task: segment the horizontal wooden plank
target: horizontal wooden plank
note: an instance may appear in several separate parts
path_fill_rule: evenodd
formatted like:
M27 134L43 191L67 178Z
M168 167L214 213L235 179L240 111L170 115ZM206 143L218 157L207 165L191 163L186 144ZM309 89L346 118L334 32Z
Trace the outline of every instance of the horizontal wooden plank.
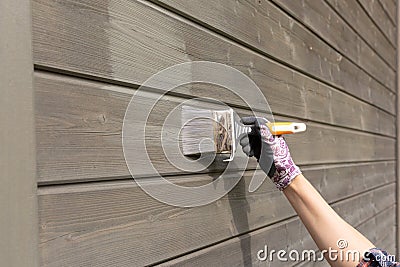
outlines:
M311 1L309 0L301 1L275 0L274 2L314 31L343 55L348 57L359 66L365 70L377 79L383 81L389 77L384 78L388 69L395 70L395 49L392 47L384 51L384 54L379 56L368 43L367 43L350 27L344 19L340 16L324 1Z
M380 29L384 35L388 38L395 48L396 46L397 48L397 37L395 24L393 24L391 20L383 8L383 7L379 2L378 0L360 0L358 1L368 14L374 21Z
M388 0L390 1L384 0L379 0L380 4L381 4L391 20L394 25L398 24L397 23L396 16L396 11L397 9L396 4L396 0ZM396 46L397 48L397 43Z
M251 232L239 237L232 238L227 241L175 259L155 266L246 266L268 266L269 263L273 266L291 266L294 262L283 262L276 259L272 261L259 261L257 258L257 252L267 246L269 251L273 249L277 251L282 250L290 251L295 249L300 251L308 249L316 251L316 247L300 220L297 218Z
M207 25L251 45L260 50L286 61L307 72L312 66L304 63L309 61L296 61L295 53L300 56L302 52L309 57L311 63L313 57L320 56L319 61L325 56L324 51L334 51L327 45L318 40L319 36L314 36L305 29L301 29L302 25L287 17L285 13L268 1L258 3L250 1L237 2L234 6L227 1L214 1L210 3L205 0L176 1L172 0L157 0L153 2L167 5L173 9ZM364 69L374 77L394 90L393 83L395 79L394 71L395 67L395 49L385 52L391 55L390 66L384 61L349 28L335 17L335 13L322 1L311 1L311 3L295 1L288 1L291 7L301 7L290 11L296 18L303 17L307 24L323 37L328 39L332 46L348 57L359 66ZM317 54L309 53L309 48L301 45L305 39ZM290 38L296 34L290 30L303 32L296 37L305 38L298 40ZM327 62L319 62L322 69ZM287 1L282 1L284 6ZM260 29L270 29L269 31Z
M273 249L277 251L281 249L288 251L295 249L300 252L307 249L317 250L317 248L299 219L295 218L284 222L254 231L218 244L159 265L160 266L210 266L214 265L223 266L252 266L267 265L269 262L260 262L257 258L257 252L267 244L269 251ZM368 210L369 205L369 201L374 201L378 199L376 195L375 198L371 199L360 197L354 199L361 200L361 206L356 206L361 210ZM347 221L354 225L357 225L357 220L352 220L351 213L343 213L337 212ZM294 264L290 262L279 261L275 256L275 261L272 262L273 266L290 266ZM333 204L334 210L349 204L349 200ZM313 265L309 262L305 262L303 266L327 266L324 262ZM386 229L379 225L375 225L374 231L382 233ZM382 220L393 222L395 216L390 216ZM363 227L362 223L358 228Z
M66 1L37 0L33 3L34 59L37 67L54 68L104 79L138 85L157 72L177 63L199 60L203 60L224 63L234 67L248 75L263 89L267 88L281 94L291 89L291 77L305 77L297 72L289 69L278 63L176 15L146 2L121 0L103 4L93 0L79 1ZM299 68L328 83L348 93L394 114L394 94L337 53L294 22L283 16L278 22L269 20L272 25L264 28L274 27L275 34L270 39L268 31L262 41L282 50L280 60L287 60L282 56L294 58ZM295 99L299 99L293 94L287 94ZM286 33L288 39L282 38Z
M388 227L387 227L385 232L383 233L387 234L380 240L376 242L377 246L382 249L387 251L390 255L395 255L396 259L397 262L398 260L398 255L396 255L396 244L395 239L397 228L397 226L396 225L392 225Z
M79 79L44 73L35 73L36 111L38 177L39 183L99 179L105 179L129 176L123 153L122 142L122 124L126 109L134 91L120 86L112 86L97 82L91 82ZM294 157L299 164L383 160L394 159L394 139L315 123L309 121L307 133L287 138ZM327 118L338 124L350 127L374 129L382 129L393 134L393 118L386 119L367 106L343 95L327 92L328 96L322 96L312 91L304 91L297 94L304 94L310 106L296 109L317 120L325 120L320 111L324 109L324 97L332 104L326 114ZM183 172L171 164L164 156L160 141L163 122L170 111L187 99L173 96L163 96L157 103L152 114L147 121L148 129L148 151L137 152L137 160L146 165L144 153L149 153L153 163L162 174L174 174ZM160 94L149 91L142 99L140 104L136 107L139 112L159 98ZM173 146L174 131L177 138L181 123L179 116L171 127L170 141ZM130 122L137 127L138 135L134 142L143 142L143 138L138 133L143 124L143 120ZM216 162L203 171L219 170L227 165ZM281 108L289 112L291 103L285 103ZM152 175L144 170L142 176ZM173 159L178 160L180 155L174 155ZM276 117L275 119L289 119L285 117ZM358 142L353 142L354 138L358 138ZM163 142L164 146L170 142ZM251 163L255 166L254 159ZM245 113L245 110L237 110Z
M395 245L395 235L393 235L392 229L395 225L396 221L396 213L395 204L393 206L380 213L368 220L359 227L358 228L360 232L367 236L376 247L388 250L390 249L385 246L387 244L386 242L390 240ZM396 251L389 251L393 253Z
M393 51L397 47L396 43L393 45L373 22L367 14L362 8L358 1L334 0L325 0L331 7L335 9L337 13L347 21L350 26L374 48L377 52L379 54L387 60L390 60L386 57L389 55L393 56L392 52L387 51Z
M393 246L395 243L394 237L395 237L394 227L395 217L395 205L374 215L372 219L363 222L355 227L378 247L383 248L389 252L394 251ZM302 263L294 266L301 267L310 267L308 266L315 267L330 266L326 261L318 262L312 262L306 261ZM376 222L379 221L379 223Z
M292 77L287 85L278 85L276 80L275 84L280 87L278 93L275 88L266 86L261 89L268 95L268 100L272 111L277 114L336 125L369 132L395 137L395 117L381 110L336 90L314 81L310 79L304 79L300 76ZM99 95L103 90L108 88L115 91L123 91L128 93L116 96L119 103L117 105L126 107L130 96L134 91L129 88L118 86L110 86L106 84L99 83L55 75L54 76L41 72L36 72L36 85L39 102L43 101L46 107L52 104L56 105L59 100L56 98L67 98L69 91L78 92L82 92L80 99L84 106L88 103L92 103L91 94L96 94L95 88L99 88ZM185 87L176 88L174 92L182 94L189 90L197 97L209 97L211 93L218 99L223 99L227 104L245 107L247 106L239 97L225 89L214 86L206 86L197 84L189 89ZM265 109L263 102L259 105L251 108ZM90 94L84 94L90 90L94 92ZM72 111L65 110L65 114ZM259 101L254 101L257 105ZM47 108L45 112L50 112ZM290 75L289 73L280 73ZM117 93L113 93L110 97Z
M39 205L41 256L43 266L110 266L143 265L152 263L218 242L227 238L276 222L294 215L294 210L270 181L265 181L255 193L249 193L247 189L253 173L248 170L237 187L218 201L205 206L194 208L178 208L163 204L151 198L134 183L129 181L119 182L87 183L76 185L48 186L39 188ZM329 202L368 190L368 192L344 202L353 211L349 212L345 207L340 208L352 223L362 219L366 212L375 212L394 203L394 164L378 163L315 168L302 170L307 178L323 192ZM211 174L172 178L171 182L185 186L191 186L212 181L215 176ZM296 243L296 236L292 234L286 236ZM260 171L256 171L256 176L265 175ZM378 190L370 190L379 186ZM376 203L371 208L371 202Z

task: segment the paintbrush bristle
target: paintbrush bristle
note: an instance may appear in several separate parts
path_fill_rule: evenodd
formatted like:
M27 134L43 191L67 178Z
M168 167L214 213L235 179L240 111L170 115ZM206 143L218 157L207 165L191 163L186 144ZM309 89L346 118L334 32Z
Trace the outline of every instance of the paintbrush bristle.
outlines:
M197 108L190 106L182 106L182 125L181 138L182 150L184 155L196 155L204 153L232 153L232 141L231 130L233 126L232 123L232 110L210 110Z

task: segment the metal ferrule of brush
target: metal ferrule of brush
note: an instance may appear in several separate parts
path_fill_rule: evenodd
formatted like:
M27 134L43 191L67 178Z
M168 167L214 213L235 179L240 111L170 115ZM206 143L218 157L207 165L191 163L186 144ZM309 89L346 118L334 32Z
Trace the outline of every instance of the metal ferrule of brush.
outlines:
M218 110L209 110L197 108L189 106L182 106L182 147L184 155L191 155L205 153L230 154L230 157L223 161L232 161L238 145L238 141L242 135L252 132L252 126L248 125L243 125L239 116L232 109ZM291 134L305 131L307 126L303 123L285 122L269 122L265 124L270 130L273 135ZM202 142L207 139L210 142Z
M228 162L233 160L234 159L234 155L236 151L238 143L238 141L242 135L250 133L252 131L252 127L250 126L243 125L240 121L240 117L232 110L234 109L228 109L230 110L226 111L229 115L229 118L233 127L229 128L231 133L230 135L232 140L231 141L232 144L229 158L224 160L224 161Z

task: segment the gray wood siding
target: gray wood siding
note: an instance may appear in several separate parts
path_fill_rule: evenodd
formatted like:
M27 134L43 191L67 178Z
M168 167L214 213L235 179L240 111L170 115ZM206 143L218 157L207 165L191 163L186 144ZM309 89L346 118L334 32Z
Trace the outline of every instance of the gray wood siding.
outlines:
M123 155L121 137L122 121L133 90L75 78L37 72L35 79L37 91L38 159L40 183L50 183L60 181L106 179L113 177L126 178L129 174ZM309 112L310 116L323 117L319 111L329 113L325 103L337 104L334 120L345 125L357 117L359 121L349 126L355 129L341 127L308 121L307 134L287 137L293 156L299 164L314 164L380 160L395 160L394 117L373 107L368 113L363 102L352 101L353 105L349 105L349 97L343 94L333 95L326 100L317 99L319 95L310 94L305 105L314 103L313 110L303 106L302 112ZM165 113L186 99L174 96L161 97L157 105L158 109L163 112L154 115L148 122L150 135L157 139L161 132L161 123ZM167 161L163 155L155 153L153 160L159 162L159 171L164 174L182 173ZM148 105L160 96L156 93L148 93L148 99L143 98L142 105ZM155 142L148 145L148 149L155 152L161 151L161 144ZM383 130L383 134L372 134L373 129ZM290 120L289 117L276 116L276 119ZM141 154L137 154L137 161L144 161ZM368 125L369 131L365 132L360 129ZM321 152L310 151L310 145ZM215 170L224 168L215 164ZM255 161L251 160L251 166L255 167ZM237 110L245 115L246 110ZM139 126L143 122L133 122ZM355 137L361 142L353 142ZM380 113L383 118L377 120ZM63 99L61 104L57 99ZM149 174L143 172L143 177ZM328 100L334 98L338 101ZM138 113L142 108L138 107Z
M122 145L122 124L129 101L139 86L152 75L174 64L202 60L224 63L241 71L254 80L268 100L276 120L291 120L307 122L307 133L286 137L294 159L299 164L305 175L339 214L379 246L395 252L397 206L396 195L396 140L397 136L396 97L396 55L397 43L395 2L390 0L361 1L329 0L321 1L259 0L230 1L190 0L105 0L32 0L33 46L38 187L39 213L40 262L42 266L140 266L144 265L181 266L269 266L257 259L257 252L267 244L276 249L317 249L312 240L284 196L268 180L253 194L246 190L254 172L259 177L265 176L252 158L240 183L223 198L206 206L193 208L172 207L154 200L133 182L125 162ZM149 151L158 170L179 185L190 186L212 181L226 166L217 161L205 170L196 174L183 172L167 161L159 141L164 115L188 98L211 96L233 106L240 115L249 114L249 109L241 99L223 88L209 85L194 84L176 88L173 93L162 97L148 122ZM141 103L144 108L161 95L157 90L149 90ZM137 178L151 182L150 173L143 171ZM270 266L289 266L285 263L275 262ZM135 159L142 163L142 155L138 153ZM295 266L312 266L308 261ZM324 261L313 266L326 266ZM263 106L254 108L265 110Z
M166 258L189 252L239 235L236 240L241 240L241 235L267 225L274 225L261 230L257 244L247 248L246 257L256 257L255 253L265 245L260 242L267 242L275 248L296 245L299 249L302 239L310 238L303 229L301 238L289 234L281 236L275 233L276 227L293 234L300 234L298 230L286 222L280 223L278 227L273 224L296 215L282 194L276 191L271 183L266 183L254 194L246 192L251 176L245 175L245 180L225 197L212 204L199 208L185 209L168 206L153 199L130 181L117 183L97 184L82 186L74 185L42 189L39 193L42 259L44 264L51 266L85 266L89 265L106 266L112 263L123 266L153 264ZM350 223L357 225L383 210L395 204L394 185L393 181L382 179L378 182L375 174L366 179L373 180L374 185L365 190L364 179L361 174L354 190L348 186L345 200L340 200L331 192L326 197L328 201L335 202L334 207ZM338 173L342 183L334 182L338 191L343 189L343 181L354 179L352 172L353 167L348 167L323 170L327 167L322 166L322 170L309 170L305 168L305 175L310 178L314 185L321 183L321 191L333 191L328 181L338 179ZM196 183L198 179L211 180L213 176L197 175L180 181L189 187L191 183ZM370 227L363 232L374 230L369 235L373 237L376 233L373 227L386 227L379 224ZM240 265L242 255L239 250L233 261ZM390 214L391 224L394 225L394 214ZM320 181L325 172L326 183ZM207 259L211 265L214 258ZM276 235L272 240L268 235ZM294 243L285 243L289 239ZM307 245L314 247L311 241ZM226 241L228 245L234 241Z

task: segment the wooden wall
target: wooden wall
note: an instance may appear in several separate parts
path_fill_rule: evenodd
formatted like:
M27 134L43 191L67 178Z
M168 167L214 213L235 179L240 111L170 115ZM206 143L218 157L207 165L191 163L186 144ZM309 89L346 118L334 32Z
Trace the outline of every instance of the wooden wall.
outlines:
M305 175L341 216L367 236L377 245L394 253L396 249L396 180L395 176L396 112L396 21L394 0L327 0L323 1L259 0L230 1L226 0L105 0L32 0L34 76L36 119L40 246L41 266L129 266L158 265L241 266L260 265L256 253L266 245L272 248L317 249L285 198L268 180L254 193L246 192L253 172L260 176L264 175L252 159L240 183L225 197L206 206L194 208L177 208L160 203L147 195L132 180L124 159L121 139L123 118L130 99L138 87L153 74L176 63L204 60L227 64L245 73L261 88L278 119L305 121L309 128L305 134L287 138L295 161L300 165ZM211 181L224 166L216 163L203 172L188 174L178 170L166 161L157 138L160 133L164 113L193 96L212 96L237 107L238 112L245 114L248 110L236 97L222 88L194 85L161 98L149 123L151 143L149 148L160 172L178 184L188 186ZM143 105L160 96L156 91L150 91ZM287 266L287 263L274 262L271 266ZM144 171L142 179L153 179ZM305 262L299 266L311 266Z

